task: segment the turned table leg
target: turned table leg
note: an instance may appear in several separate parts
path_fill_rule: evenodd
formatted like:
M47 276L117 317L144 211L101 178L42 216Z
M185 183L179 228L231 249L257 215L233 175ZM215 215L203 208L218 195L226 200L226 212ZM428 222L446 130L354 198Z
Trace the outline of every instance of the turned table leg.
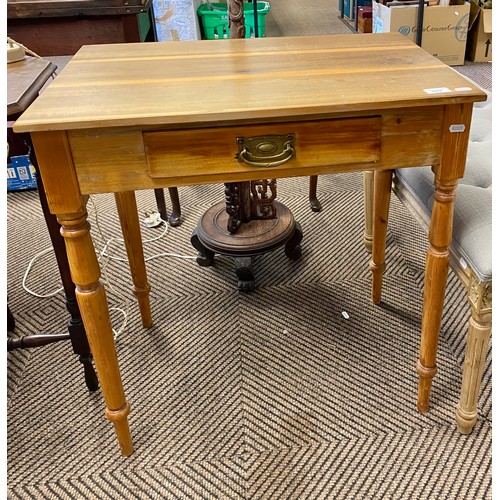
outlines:
M463 104L459 105L450 105L445 108L442 131L441 160L439 165L433 166L435 191L429 235L429 248L427 252L424 285L424 294L420 350L420 355L417 364L419 379L417 407L422 412L428 412L432 380L437 372L436 359L448 271L449 249L452 237L455 192L458 181L464 175L467 149L472 113L472 104Z
M131 408L125 397L120 373L105 290L100 280L101 273L94 245L90 233L90 225L87 220L86 197L82 196L77 180L68 138L65 132L52 131L31 133L51 213L55 214L61 227L61 233L64 239L72 279L75 285L76 298L96 367L106 408L105 413L107 418L113 422L122 454L128 456L134 451L127 417Z
M104 288L100 280L100 270L90 232L90 225L87 221L87 213L83 209L81 213L59 216L58 219L61 225L61 233L65 239L69 264L76 287L76 296L101 384L101 388L106 405L106 417L113 422L122 453L127 456L132 454L133 448L127 417L131 407L126 400L121 380L115 348L111 322Z
M364 242L366 250L371 254L373 239L373 219L374 175L374 171L363 171L363 176L364 209L365 215Z
M128 257L132 279L134 286L132 290L138 301L142 322L144 328L151 328L152 322L149 295L151 287L148 282L143 250L135 193L132 191L115 193L115 199Z
M424 296L420 353L420 358L417 364L417 371L419 375L418 408L420 412L428 412L432 379L437 372L436 363L436 358L448 270L449 251L448 247L451 242L451 232L446 231L445 228L452 227L453 203L455 196L455 185L449 186L444 186L437 183L434 195L434 203L429 234L430 247L427 252L424 286Z
M381 303L382 285L382 279L385 268L385 255L387 231L389 208L391 192L392 170L381 170L374 173L374 191L373 216L373 234L372 257L370 264L370 268L372 272L372 303L377 304Z

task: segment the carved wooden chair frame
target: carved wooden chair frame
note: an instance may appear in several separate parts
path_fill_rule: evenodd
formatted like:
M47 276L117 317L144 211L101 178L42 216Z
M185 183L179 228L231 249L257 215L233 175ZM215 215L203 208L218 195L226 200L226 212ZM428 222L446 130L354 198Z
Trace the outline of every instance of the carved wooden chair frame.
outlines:
M452 242L450 246L449 265L459 278L467 291L467 295L471 310L467 337L460 398L456 411L456 421L458 430L464 434L470 434L477 420L477 406L482 378L485 366L485 362L492 330L492 281L483 281L466 262L456 245ZM363 172L363 177L365 212L365 226L364 241L367 251L372 252L373 232L372 228L373 220L374 182L374 172ZM397 177L393 176L392 190L403 204L407 207L424 229L428 230L430 223L430 216L424 212L412 194L404 184L397 181Z

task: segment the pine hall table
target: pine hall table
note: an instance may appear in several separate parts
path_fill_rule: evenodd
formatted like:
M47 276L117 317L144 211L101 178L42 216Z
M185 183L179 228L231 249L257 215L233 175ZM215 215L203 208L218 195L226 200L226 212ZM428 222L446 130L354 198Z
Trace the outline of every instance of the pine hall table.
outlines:
M436 354L444 299L455 190L458 180L463 176L473 103L487 99L480 89L398 33L195 41L178 43L91 45L82 47L60 74L14 125L14 131L31 133L49 206L61 224L79 305L95 361L106 406L106 417L113 422L122 453L127 456L134 451L127 418L130 408L122 385L105 292L87 218L86 205L88 194L114 192L128 253L134 287L145 329L152 325L146 274L134 190L207 183L248 181L268 175L274 178L357 171L375 170L372 301L380 302L391 169L432 164L436 187L425 275L417 405L420 411L428 410L431 381L436 372ZM259 145L254 155L247 142Z

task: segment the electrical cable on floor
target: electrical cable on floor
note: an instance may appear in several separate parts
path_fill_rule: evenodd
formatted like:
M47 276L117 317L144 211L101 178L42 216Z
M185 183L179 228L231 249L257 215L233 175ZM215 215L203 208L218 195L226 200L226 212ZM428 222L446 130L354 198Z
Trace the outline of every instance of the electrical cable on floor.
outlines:
M97 250L98 246L92 234L97 256L100 266L103 280L107 286L108 290L120 298L125 303L125 308L115 307L110 307L109 310L118 312L123 315L123 322L118 330L113 329L115 341L124 330L127 324L130 306L130 299L115 288L112 283L107 271L107 266L111 260L115 261L128 262L128 259L114 255L108 250L112 244L117 243L124 244L123 238L112 237L105 239L99 220L99 216L97 208L91 195L89 198L93 208L95 224L99 236L103 245L102 250ZM63 287L59 288L53 292L45 294L39 294L29 289L27 285L28 276L37 260L44 255L53 251L53 247L51 246L36 254L30 261L23 277L22 285L24 290L28 293L39 298L49 298L56 295L62 291ZM169 226L167 221L163 220L157 212L146 214L148 218L153 217L154 221L154 225L145 224L149 228L157 227L163 223L164 229L160 235L150 239L144 240L142 244L145 244L157 241L164 237L168 232ZM196 256L184 255L168 252L164 252L145 258L145 262L161 257L171 257L196 260Z
M49 298L58 294L63 290L62 286L53 292L46 294L39 294L29 289L26 284L28 276L35 262L41 257L49 252L53 251L53 247L51 246L36 254L30 261L23 277L22 284L24 290L30 294L36 297L41 298Z

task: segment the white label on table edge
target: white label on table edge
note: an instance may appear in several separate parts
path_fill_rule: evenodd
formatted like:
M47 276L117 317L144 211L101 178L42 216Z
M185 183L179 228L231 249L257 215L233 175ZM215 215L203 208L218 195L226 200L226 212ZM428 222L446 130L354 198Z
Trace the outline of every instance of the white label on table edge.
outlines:
M425 92L428 94L435 94L451 92L451 90L445 87L439 87L441 88L436 88L424 89L424 93Z

